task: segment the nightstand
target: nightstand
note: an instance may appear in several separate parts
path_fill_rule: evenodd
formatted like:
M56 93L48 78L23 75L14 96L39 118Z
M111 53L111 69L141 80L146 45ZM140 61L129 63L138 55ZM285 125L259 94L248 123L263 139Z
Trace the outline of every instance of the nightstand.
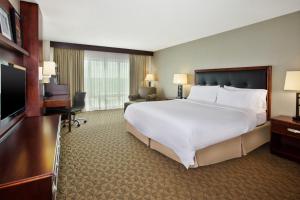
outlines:
M270 147L271 149L271 153L290 159L295 161L300 162L300 123L298 122L293 121L292 117L286 116L279 116L271 119L271 143Z

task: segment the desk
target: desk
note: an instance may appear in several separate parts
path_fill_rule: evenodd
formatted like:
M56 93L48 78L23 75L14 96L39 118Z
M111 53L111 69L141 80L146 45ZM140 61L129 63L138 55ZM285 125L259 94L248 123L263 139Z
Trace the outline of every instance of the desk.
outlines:
M70 111L71 105L71 100L69 95L56 95L49 97L45 97L43 103L43 108L57 108L61 107L66 108L69 110L68 116L69 124L69 132L71 132L71 115Z

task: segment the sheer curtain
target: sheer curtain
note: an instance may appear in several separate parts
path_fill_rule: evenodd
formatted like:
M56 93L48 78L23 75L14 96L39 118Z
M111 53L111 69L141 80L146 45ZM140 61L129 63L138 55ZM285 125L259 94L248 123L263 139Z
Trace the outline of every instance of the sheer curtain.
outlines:
M130 70L129 59L129 55L125 54L90 51L85 51L84 64L84 84L85 90L87 94L86 99L86 104L85 108L87 111L98 110L121 108L124 106L124 102L128 101L129 89L130 78L129 77Z

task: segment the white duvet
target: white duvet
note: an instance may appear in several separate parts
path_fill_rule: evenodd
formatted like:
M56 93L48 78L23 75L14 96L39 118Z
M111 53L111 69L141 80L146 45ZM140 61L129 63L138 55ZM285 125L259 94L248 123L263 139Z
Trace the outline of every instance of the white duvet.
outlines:
M211 103L187 100L172 100L168 101L161 101L137 103L128 106L124 115L125 119L139 131L148 137L157 141L173 150L178 155L182 162L187 168L191 165L194 165L194 160L195 152L198 150L209 146L238 136L253 130L257 124L256 113L251 110L243 109L220 105Z

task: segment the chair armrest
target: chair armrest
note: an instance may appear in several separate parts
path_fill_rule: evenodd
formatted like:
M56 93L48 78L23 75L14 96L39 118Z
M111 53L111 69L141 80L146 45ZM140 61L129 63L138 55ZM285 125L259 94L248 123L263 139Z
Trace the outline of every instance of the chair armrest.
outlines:
M129 95L128 97L130 101L133 101L139 98L139 95Z
M146 101L153 101L157 99L157 95L155 94L149 94L151 95L147 95Z

